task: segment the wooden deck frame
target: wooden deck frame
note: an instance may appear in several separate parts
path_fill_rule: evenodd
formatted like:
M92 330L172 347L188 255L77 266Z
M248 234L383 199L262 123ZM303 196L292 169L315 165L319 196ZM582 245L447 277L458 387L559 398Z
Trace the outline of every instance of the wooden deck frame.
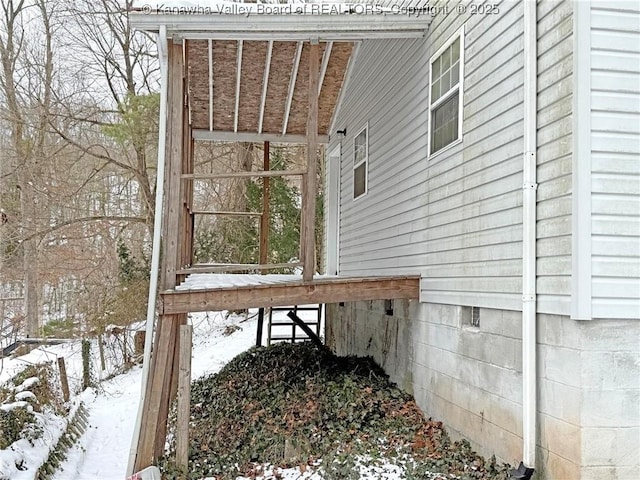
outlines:
M419 299L420 276L398 276L396 277L383 277L351 278L347 277L317 278L311 282L297 281L283 283L254 285L195 290L172 290L160 293L160 312L164 315L173 315L188 312L213 311L229 309L311 304L347 302L370 300L399 299Z

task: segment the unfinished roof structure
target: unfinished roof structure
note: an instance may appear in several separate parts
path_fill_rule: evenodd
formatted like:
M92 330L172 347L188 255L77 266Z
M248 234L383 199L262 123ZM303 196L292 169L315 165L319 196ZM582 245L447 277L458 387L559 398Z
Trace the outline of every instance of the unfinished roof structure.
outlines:
M419 276L360 278L316 276L314 241L317 144L328 141L332 119L340 101L340 94L359 40L373 38L412 38L424 36L431 18L352 10L335 7L329 10L301 8L300 12L260 13L258 4L242 6L251 12L193 12L187 14L180 10L130 12L130 22L134 28L157 34L162 76L159 147L158 192L146 344L143 393L129 467L129 474L154 464L164 449L169 401L178 394L177 462L186 466L188 441L190 340L181 341L188 312L297 304L397 298L419 298ZM260 264L245 265L193 264L194 215L204 213L193 210L193 182L230 178L263 178L266 186L270 177L289 175L300 177L302 188L302 213L299 264L271 265L267 264L265 224L268 220L268 200L261 211ZM208 174L194 173L194 141L265 142L264 170ZM290 142L307 144L307 169L299 171L269 171L268 142ZM302 276L234 276L230 272L264 272L285 266L302 267ZM158 321L154 323L157 289L160 293Z

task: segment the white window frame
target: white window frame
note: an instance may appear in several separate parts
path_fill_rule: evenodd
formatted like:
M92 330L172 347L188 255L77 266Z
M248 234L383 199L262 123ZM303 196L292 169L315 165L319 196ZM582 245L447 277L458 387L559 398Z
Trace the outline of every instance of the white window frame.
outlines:
M369 123L367 122L364 127L357 131L353 138L353 202L363 197L367 194L368 190L368 167L369 145ZM355 193L355 170L364 164L366 166L364 167L365 173L365 180L364 191L360 195L356 196ZM363 159L356 163L356 138L364 132L366 133L365 154L364 159Z
M464 66L464 45L465 31L464 24L460 29L453 34L429 59L429 78L428 89L429 95L428 136L428 148L427 152L429 157L436 156L458 144L462 141L463 106ZM432 84L432 65L443 53L447 49L454 43L456 39L459 39L460 50L459 63L459 74L458 83L450 88L446 93L442 95L433 103L431 94ZM457 138L445 146L434 152L431 152L432 134L433 125L432 124L433 110L451 98L458 91L458 133Z

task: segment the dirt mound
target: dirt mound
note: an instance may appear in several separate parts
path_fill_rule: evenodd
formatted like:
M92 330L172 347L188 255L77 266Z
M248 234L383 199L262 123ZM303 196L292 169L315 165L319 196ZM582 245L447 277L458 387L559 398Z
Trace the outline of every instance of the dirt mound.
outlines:
M448 478L487 479L505 478L505 469L476 455L466 442L451 442L441 423L424 417L411 397L392 384L382 370L368 358L337 357L326 349L320 349L310 344L279 344L271 347L254 348L237 357L216 375L200 379L192 384L189 478L197 479L213 476L220 479L235 479L237 475L255 476L257 464L296 466L319 465L324 478L345 480L359 478L354 465L382 461L402 465L408 479L439 478L428 472L446 473ZM176 471L168 460L163 465L166 472Z

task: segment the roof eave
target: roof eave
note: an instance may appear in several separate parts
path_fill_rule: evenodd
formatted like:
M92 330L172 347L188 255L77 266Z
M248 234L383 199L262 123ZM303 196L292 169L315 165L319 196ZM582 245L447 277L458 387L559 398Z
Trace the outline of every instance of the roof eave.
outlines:
M166 26L168 36L189 39L243 40L267 40L300 41L312 38L322 41L354 41L372 38L419 38L425 35L431 20L430 16L415 17L384 13L373 15L342 14L338 15L318 14L283 15L279 14L265 15L204 14L198 15L170 14L148 14L141 12L130 12L130 23L134 28L150 32L158 32L161 25Z

